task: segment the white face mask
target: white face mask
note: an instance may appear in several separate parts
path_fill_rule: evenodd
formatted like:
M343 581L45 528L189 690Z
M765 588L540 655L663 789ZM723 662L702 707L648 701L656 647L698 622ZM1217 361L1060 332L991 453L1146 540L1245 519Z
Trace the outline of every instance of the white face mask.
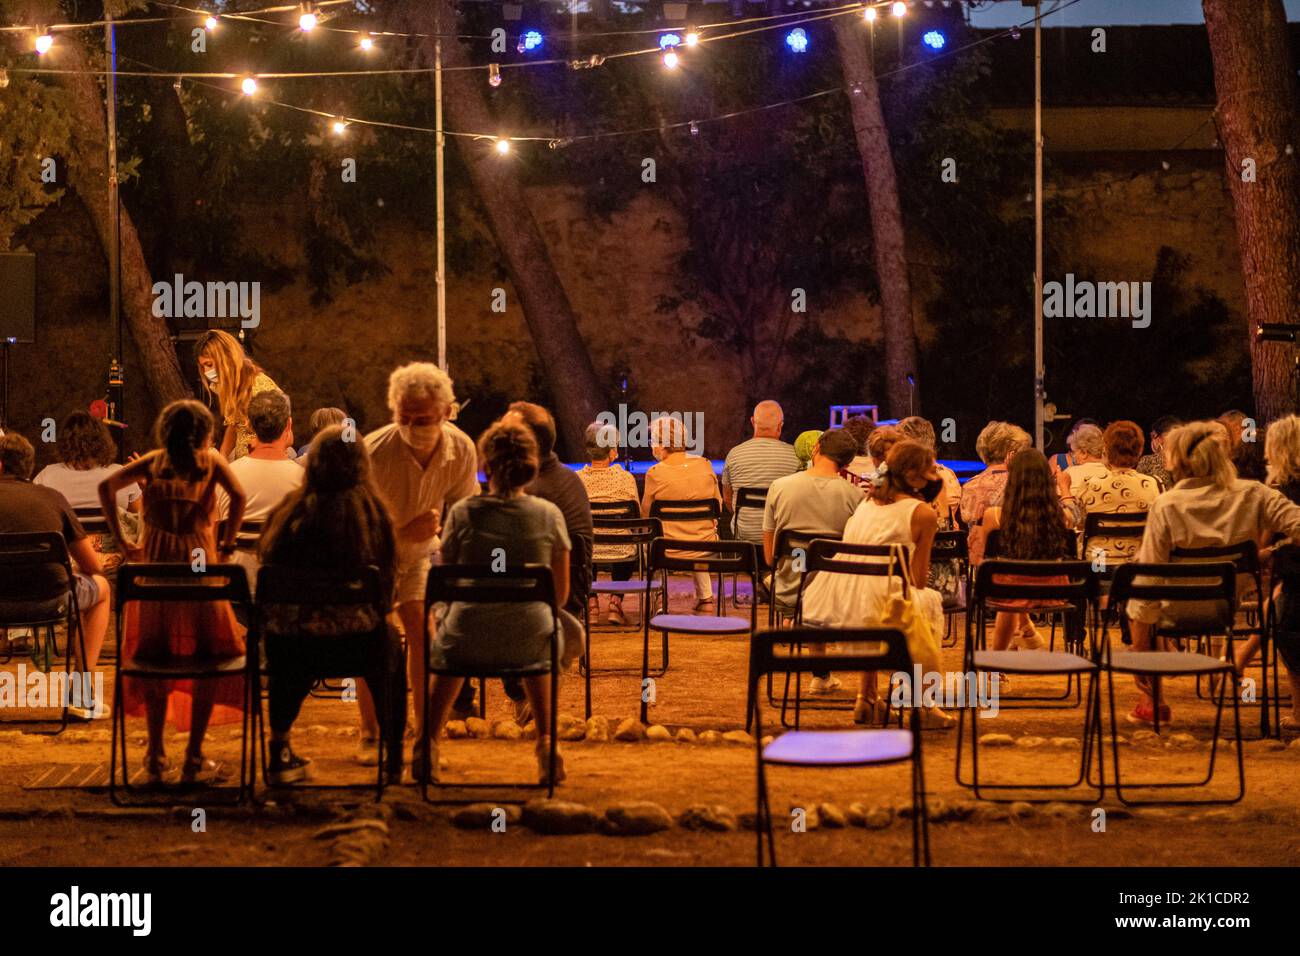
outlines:
M204 375L208 382L214 385L217 384L218 378L218 374L216 368L209 368L204 371Z
M401 438L412 448L418 451L427 451L433 448L437 442L442 426L437 424L431 425L412 426L399 424L398 428Z

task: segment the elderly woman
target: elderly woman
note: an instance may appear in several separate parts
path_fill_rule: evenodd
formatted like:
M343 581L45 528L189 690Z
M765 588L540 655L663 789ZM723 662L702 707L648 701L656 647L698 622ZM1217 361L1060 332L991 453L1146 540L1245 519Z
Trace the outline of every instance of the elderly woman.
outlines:
M1294 543L1300 543L1300 508L1276 489L1238 477L1214 423L1196 422L1171 430L1166 444L1168 465L1177 483L1151 503L1145 533L1134 560L1144 563L1168 563L1175 548L1200 548L1254 541L1263 546L1275 534L1283 534ZM1127 608L1135 651L1154 650L1153 632L1156 624L1173 623L1206 610L1167 602L1130 599ZM1141 697L1128 719L1134 723L1152 723L1157 703L1151 681L1138 677L1137 684ZM1161 724L1171 717L1168 706L1160 703Z
M651 449L658 463L650 468L646 474L642 510L643 516L651 516L655 500L716 500L721 511L721 496L710 460L699 456L687 455L685 430L681 419L663 415L650 423ZM664 519L663 524L664 536L668 538L707 541L718 540L716 521L707 519L675 520ZM695 610L702 613L712 610L714 602L710 577L707 572L695 572L694 577L696 601ZM691 556L686 552L675 552L676 557Z
M1079 515L1147 512L1160 491L1158 480L1135 470L1145 444L1142 429L1132 421L1123 420L1110 423L1104 434L1104 454L1106 469L1103 474L1084 479L1078 498ZM1097 535L1084 542L1084 555L1089 561L1103 553L1107 562L1116 564L1131 560L1137 545L1136 538ZM1083 520L1077 520L1078 529L1082 530Z
M1107 470L1104 460L1105 449L1104 434L1097 425L1085 424L1075 429L1067 439L1073 464L1063 470L1057 477L1061 497L1066 500L1080 497L1084 482L1091 478L1104 476Z
M617 463L619 434L616 426L595 421L586 428L584 443L589 462L577 473L591 502L638 502L638 493L634 476ZM629 580L634 576L636 568L636 549L631 545L596 545L592 554L597 568L608 568L614 580ZM609 598L608 619L611 624L626 625L626 618L622 609L622 595L614 594ZM599 603L595 610L599 617Z
M844 422L844 429L857 443L859 450L847 466L841 470L841 476L848 478L856 484L862 484L861 480L853 479L868 479L876 470L877 465L871 458L868 451L869 437L876 428L874 421L866 416L853 416Z
M975 565L982 561L987 532L981 525L985 509L999 503L1007 480L1007 464L1018 451L1031 446L1032 440L1025 430L1009 422L992 421L982 430L976 441L976 451L987 467L964 485L960 499L960 513L962 519L970 529L968 539L970 562Z

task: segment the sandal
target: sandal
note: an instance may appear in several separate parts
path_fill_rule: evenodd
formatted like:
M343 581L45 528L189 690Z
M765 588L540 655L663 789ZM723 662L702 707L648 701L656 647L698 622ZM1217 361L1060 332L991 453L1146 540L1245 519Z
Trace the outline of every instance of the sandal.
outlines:
M148 784L155 786L161 785L164 780L164 776L169 767L169 762L165 754L161 752L147 752L145 759L146 780Z
M853 713L854 723L862 725L878 725L884 722L888 715L887 708L882 708L882 702L877 698L868 699L860 695L856 698Z
M704 599L698 599L695 604L694 609L697 613L705 610L712 611L716 606L714 598L706 598Z
M621 602L617 602L611 601L607 613L607 621L609 625L623 627L627 626L627 620L622 608Z
M185 785L202 784L212 783L216 778L217 764L201 754L195 755L187 754L182 767L180 782Z

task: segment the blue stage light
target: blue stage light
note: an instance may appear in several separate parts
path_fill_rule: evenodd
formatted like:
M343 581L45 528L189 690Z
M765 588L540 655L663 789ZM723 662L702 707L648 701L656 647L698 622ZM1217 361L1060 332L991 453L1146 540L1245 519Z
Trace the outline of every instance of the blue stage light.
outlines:
M788 33L784 41L793 53L805 53L809 44L809 39L807 33L801 28L796 28Z
M680 45L682 41L680 35L673 33L665 33L659 39L659 44L660 48L666 50Z
M930 30L923 35L922 42L928 47L936 51L942 49L946 44L946 38L944 34L937 30Z
M520 45L524 51L532 51L540 47L543 42L543 37L541 33L535 30L531 30L526 32L522 35Z

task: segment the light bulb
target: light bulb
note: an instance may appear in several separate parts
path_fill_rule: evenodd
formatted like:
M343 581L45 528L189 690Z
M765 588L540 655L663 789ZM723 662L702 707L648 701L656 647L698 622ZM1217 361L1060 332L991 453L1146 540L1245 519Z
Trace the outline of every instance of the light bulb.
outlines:
M506 138L502 137L497 139L494 145L494 148L499 155L506 155L510 152L511 146L510 141Z
M245 77L241 83L241 89L244 94L250 96L254 95L257 91L258 87L257 81L252 77Z
M359 45L362 50L368 51L374 48L374 41L369 35L361 38Z
M52 48L53 42L53 37L49 33L40 32L35 40L35 50L38 55L42 55L48 52Z
M489 85L495 88L501 85L502 79L499 64L494 63L489 65L489 72L488 79Z
M300 16L299 23L300 29L304 32L308 32L315 28L318 24L318 16L308 6Z
M865 21L870 22L874 22L877 17L877 10L873 7L867 7L864 11L863 16Z
M210 32L214 31L217 27L218 23L217 17L209 15L204 22L205 29Z
M663 61L666 68L671 69L676 69L679 64L679 56L672 50L670 50L664 54Z
M897 0L892 7L892 13L894 17L899 18L903 17L907 12L907 4L901 0Z
M684 41L688 47L695 47L699 42L700 38L698 33L693 31L686 33Z
M345 121L341 120L335 120L332 125L333 132L337 135L342 135L349 124Z

